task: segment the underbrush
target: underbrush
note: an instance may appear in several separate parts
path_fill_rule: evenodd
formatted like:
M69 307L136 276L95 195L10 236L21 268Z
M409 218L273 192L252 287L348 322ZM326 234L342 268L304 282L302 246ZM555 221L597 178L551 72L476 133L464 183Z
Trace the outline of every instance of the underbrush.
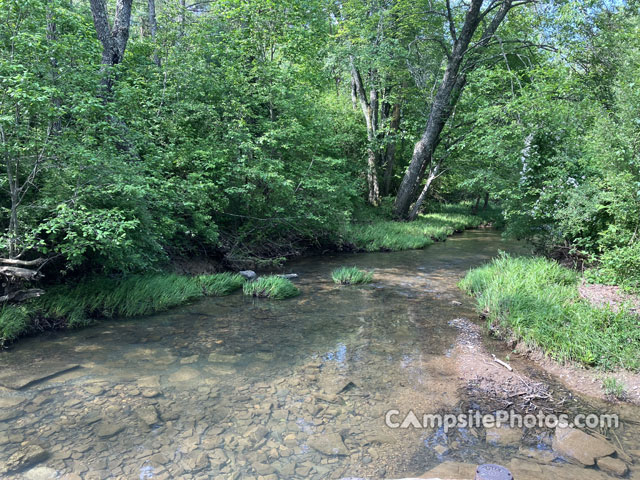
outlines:
M497 220L500 212L490 209L482 211L475 215L471 213L471 205L467 203L453 204L432 206L427 213L420 214L416 220L411 222L404 222L389 220L390 216L383 209L379 209L380 215L372 214L367 217L361 218L347 227L344 236L345 241L364 251L396 251L423 248L437 241L444 241L449 236L456 232L472 228Z
M479 310L486 316L491 330L499 337L520 341L531 347L539 349L554 359L563 362L575 361L587 366L596 366L605 369L621 368L636 371L640 370L640 358L637 353L640 348L640 319L628 312L597 308L580 298L578 291L578 273L561 266L555 262L541 257L527 258L516 258L503 254L487 265L470 271L460 283L460 287L477 298Z
M637 242L632 245L623 247L618 247L605 251L599 258L597 267L587 271L585 275L589 281L610 285L617 285L626 290L635 291L640 291L640 242Z
M41 297L17 306L7 305L0 310L0 346L44 325L52 325L72 328L86 325L99 318L128 317L145 315L169 309L204 296L219 296L226 295L242 287L245 278L237 274L222 273L192 277L171 274L135 275L118 278L99 277L85 280L73 285L61 285L52 287Z
M274 275L261 277L253 281L245 283L243 287L243 292L245 295L263 298L280 299L284 299L296 296L300 294L300 292L290 280Z
M359 269L356 267L341 267L332 271L332 278L334 283L346 285L370 283L373 278L373 274Z

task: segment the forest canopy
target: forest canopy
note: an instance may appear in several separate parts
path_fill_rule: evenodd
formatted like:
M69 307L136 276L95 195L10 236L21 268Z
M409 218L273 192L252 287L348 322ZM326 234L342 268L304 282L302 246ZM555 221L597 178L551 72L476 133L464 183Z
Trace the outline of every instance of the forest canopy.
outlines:
M195 255L214 256L231 267L294 255L308 248L345 245L349 225L381 216L399 221L413 221L437 202L470 201L475 212L490 203L502 209L507 234L534 241L545 252L561 250L600 262L602 281L640 285L640 17L636 1L434 0L295 0L141 1L123 0L0 0L0 147L2 151L0 256L21 261L44 257L61 273L143 272L158 269L174 258Z

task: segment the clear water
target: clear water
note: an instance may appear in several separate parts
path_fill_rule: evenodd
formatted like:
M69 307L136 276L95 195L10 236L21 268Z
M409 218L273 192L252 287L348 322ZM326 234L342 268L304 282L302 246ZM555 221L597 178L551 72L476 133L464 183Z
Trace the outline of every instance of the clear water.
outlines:
M77 369L17 391L0 387L0 405L18 404L1 410L0 419L18 415L0 422L0 464L28 443L39 443L50 455L40 465L54 470L59 478L123 478L317 479L351 477L382 478L404 477L420 473L446 460L477 462L505 462L514 455L513 449L489 446L464 430L454 432L458 447L440 456L432 448L443 441L443 431L391 430L384 425L384 413L391 408L429 412L456 408L465 402L452 349L459 331L448 323L456 317L477 318L473 304L455 285L465 271L488 260L501 250L514 251L522 247L503 241L495 232L479 230L465 233L420 251L324 256L289 263L286 270L299 274L300 297L284 301L253 300L240 294L207 300L146 318L106 322L80 331L53 333L22 341L0 355L0 367L4 373L27 375L53 366L80 365ZM332 283L329 272L343 264L374 270L375 284L343 288ZM630 449L638 448L638 432L630 429L618 433ZM324 455L317 450L318 441L340 450L345 455ZM344 439L343 447L334 441L337 434ZM22 472L5 478L26 478Z

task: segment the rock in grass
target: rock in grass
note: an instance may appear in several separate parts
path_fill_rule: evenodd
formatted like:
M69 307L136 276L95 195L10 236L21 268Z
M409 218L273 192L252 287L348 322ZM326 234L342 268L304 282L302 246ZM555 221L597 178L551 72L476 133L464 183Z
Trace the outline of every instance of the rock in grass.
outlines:
M261 298L284 299L297 296L301 293L296 286L288 279L280 277L276 275L261 277L252 282L245 283L243 287L244 294L247 295Z
M373 274L359 269L356 267L341 267L332 271L332 278L335 284L349 285L370 283L373 278Z
M257 276L255 272L251 270L246 270L238 272L241 276L248 280L254 280Z

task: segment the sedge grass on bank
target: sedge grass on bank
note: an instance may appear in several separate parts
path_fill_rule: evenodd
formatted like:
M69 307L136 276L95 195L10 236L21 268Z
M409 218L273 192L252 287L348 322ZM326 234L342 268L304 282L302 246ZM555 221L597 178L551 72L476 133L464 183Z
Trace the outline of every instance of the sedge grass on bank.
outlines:
M335 269L332 273L332 278L335 284L349 285L370 283L373 278L373 274L359 269L356 267L342 267Z
M245 295L262 298L269 298L279 300L297 296L301 293L298 288L289 280L275 275L260 277L254 281L245 283L243 287L243 292Z
M90 323L98 318L128 317L145 315L169 309L204 296L219 296L226 295L242 287L245 278L237 274L222 273L192 277L171 274L135 275L118 278L99 277L85 280L74 285L61 285L49 288L43 296L18 306L6 305L0 311L0 345L13 340L31 331L39 325L55 325L59 327L79 327Z
M390 215L372 217L363 219L348 226L344 234L345 240L360 250L369 251L397 251L423 248L437 241L444 241L449 236L456 232L471 228L475 228L500 216L495 210L482 211L478 216L471 213L471 205L467 203L462 203L433 207L429 213L420 214L418 218L411 222L405 222L389 220Z
M587 366L595 366L605 369L621 368L636 371L640 370L640 319L628 312L597 308L580 298L578 290L579 274L545 258L516 258L503 254L487 265L470 271L460 283L461 288L476 296L479 308L487 317L490 327L498 336L521 341L531 347L540 349L552 358L561 362L574 361Z

